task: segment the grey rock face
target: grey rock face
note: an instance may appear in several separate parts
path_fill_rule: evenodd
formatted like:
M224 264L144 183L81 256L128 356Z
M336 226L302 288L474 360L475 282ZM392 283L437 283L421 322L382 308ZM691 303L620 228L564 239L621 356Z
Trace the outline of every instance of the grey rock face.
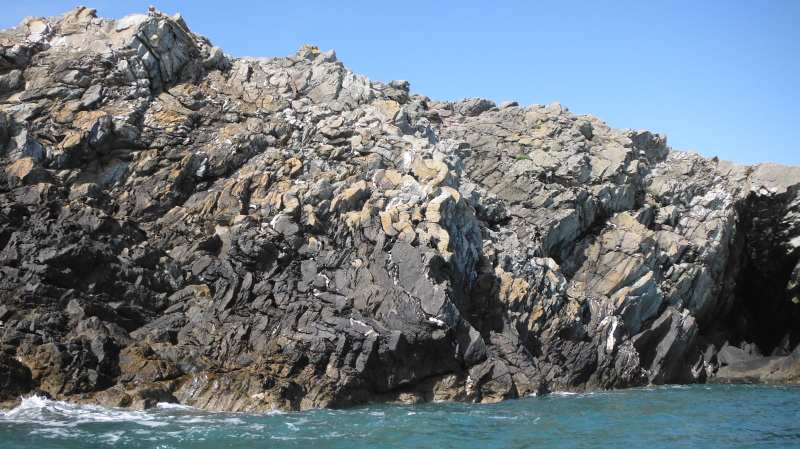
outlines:
M575 115L557 103L527 107L475 98L449 103L411 94L408 81L375 82L350 71L330 52L306 45L289 58L230 58L183 22L154 10L117 21L97 18L93 10L78 8L57 18L32 18L0 34L0 377L4 402L38 389L57 398L139 408L170 400L212 410L252 411L346 406L377 400L412 403L439 400L489 402L552 391L701 381L717 377L737 380L738 363L772 363L791 379L800 335L799 169L768 164L748 168L669 149L665 138L647 131L615 130L593 116Z

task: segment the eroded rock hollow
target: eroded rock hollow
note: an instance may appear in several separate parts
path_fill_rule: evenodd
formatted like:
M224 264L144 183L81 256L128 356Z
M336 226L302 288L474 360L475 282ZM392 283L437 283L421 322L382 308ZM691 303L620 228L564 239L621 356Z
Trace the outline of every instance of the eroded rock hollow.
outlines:
M645 131L615 130L593 116L573 114L558 104L525 107L475 98L446 103L410 93L408 81L376 82L349 71L333 54L308 45L286 58L231 58L204 37L190 32L183 20L154 11L117 20L97 18L93 10L81 7L55 18L30 18L0 34L0 398L8 403L34 392L68 400L144 408L165 400L213 410L250 411L348 406L374 400L408 402L440 400L488 402L545 392L715 380L781 382L798 380L800 275L800 169L769 164L747 167L668 148L664 137Z

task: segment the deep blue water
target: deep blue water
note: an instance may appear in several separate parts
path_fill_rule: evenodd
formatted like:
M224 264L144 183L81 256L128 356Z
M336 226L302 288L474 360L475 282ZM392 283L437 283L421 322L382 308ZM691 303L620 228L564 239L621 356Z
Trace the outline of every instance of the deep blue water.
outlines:
M294 413L243 414L239 413L211 413L179 406L164 406L152 411L132 411L75 405L35 398L26 399L20 407L0 413L0 448L80 448L87 447L186 448L346 448L359 447L382 448L586 448L609 447L632 448L707 448L800 447L800 386L750 386L699 385L650 388L578 394L556 394L484 405L444 403L409 406L378 404L343 410L317 410Z

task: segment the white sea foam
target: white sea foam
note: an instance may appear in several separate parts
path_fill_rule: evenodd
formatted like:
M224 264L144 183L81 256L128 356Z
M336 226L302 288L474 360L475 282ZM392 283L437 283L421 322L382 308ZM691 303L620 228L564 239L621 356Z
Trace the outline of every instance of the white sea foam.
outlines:
M157 409L164 410L179 410L192 411L196 411L201 410L194 407L188 405L172 403L163 402L159 402L156 407Z
M137 420L136 423L142 426L149 427L159 427L168 426L169 424L170 423L159 421L147 421Z
M183 424L206 423L212 423L216 421L212 418L208 417L196 416L189 417L178 417L178 421Z
M318 437L298 437L288 436L272 435L271 434L270 439L283 440L317 440L320 438Z
M79 404L52 400L36 396L32 396L27 398L23 398L19 406L6 412L0 414L0 419L4 419L19 422L38 422L50 427L73 427L79 424L99 422L148 422L148 426L154 426L153 422L157 417L150 413L143 411L134 411L104 407L99 405Z
M501 420L507 420L518 421L522 418L518 416L509 416L495 415L491 415L486 417L486 419Z
M577 395L579 394L574 392L560 391L556 391L551 393L552 396L572 396Z
M120 439L124 433L124 431L117 431L115 432L110 432L99 435L99 438L103 441L107 443L113 444L120 440Z
M40 413L42 409L48 406L48 400L42 397L34 396L22 399L22 400L20 405L8 411L0 413L0 417L7 419L22 419L30 417L31 415Z
M70 429L60 428L41 428L31 432L32 435L36 435L36 434L44 436L46 438L67 438L72 437L74 433Z

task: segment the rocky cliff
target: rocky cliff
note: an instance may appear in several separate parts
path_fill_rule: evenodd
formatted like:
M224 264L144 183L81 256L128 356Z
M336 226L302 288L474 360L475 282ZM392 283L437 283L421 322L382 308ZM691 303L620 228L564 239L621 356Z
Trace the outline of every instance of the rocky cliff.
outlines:
M30 18L0 34L0 400L12 401L33 391L63 399L145 408L164 400L207 409L249 411L347 406L373 400L411 402L442 400L488 402L557 390L603 389L666 383L797 380L800 336L800 169L769 164L747 167L669 149L665 138L645 131L615 130L593 116L575 115L556 103L526 107L474 98L450 103L410 93L406 81L376 82L347 70L334 54L307 45L288 58L231 58L204 37L190 32L183 20L154 11L117 20L99 18L83 6L56 18Z

